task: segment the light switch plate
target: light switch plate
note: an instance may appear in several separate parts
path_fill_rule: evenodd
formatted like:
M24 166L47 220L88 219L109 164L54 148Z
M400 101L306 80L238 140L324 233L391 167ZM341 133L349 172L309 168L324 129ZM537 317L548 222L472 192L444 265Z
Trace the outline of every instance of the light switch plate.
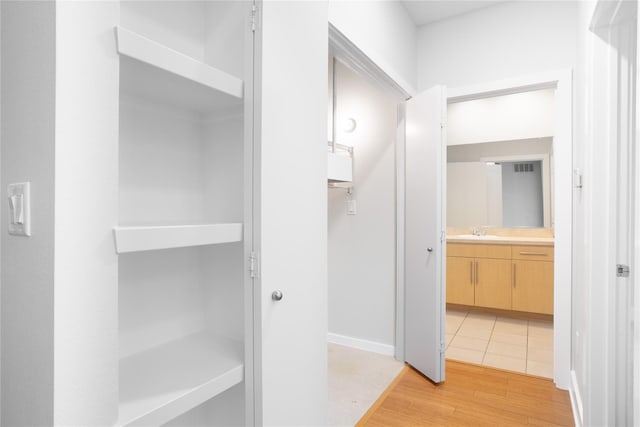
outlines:
M352 199L351 199L347 201L347 214L350 215L356 215L357 211L356 205L356 201Z
M8 184L9 223L8 228L9 234L14 235L31 236L30 219L30 182L23 182L21 183Z

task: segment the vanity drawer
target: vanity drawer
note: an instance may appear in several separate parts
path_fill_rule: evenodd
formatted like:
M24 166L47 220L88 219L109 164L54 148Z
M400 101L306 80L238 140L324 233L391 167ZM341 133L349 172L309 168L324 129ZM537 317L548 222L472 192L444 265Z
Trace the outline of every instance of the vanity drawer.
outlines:
M505 259L511 259L511 245L479 244L457 243L447 243L447 256L456 257L484 258Z
M554 247L550 246L537 246L515 245L511 247L512 252L511 257L514 259L522 260L541 261L554 261Z

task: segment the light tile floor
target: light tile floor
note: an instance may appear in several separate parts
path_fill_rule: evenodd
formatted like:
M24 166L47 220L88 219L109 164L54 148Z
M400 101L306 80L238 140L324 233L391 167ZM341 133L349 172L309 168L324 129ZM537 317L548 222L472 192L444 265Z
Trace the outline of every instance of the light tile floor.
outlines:
M446 358L549 378L553 378L553 323L549 321L515 319L480 313L469 313L462 311L447 310L446 319Z
M328 426L354 426L372 405L404 367L404 363L397 361L392 357L334 344L330 342L328 346L329 385Z

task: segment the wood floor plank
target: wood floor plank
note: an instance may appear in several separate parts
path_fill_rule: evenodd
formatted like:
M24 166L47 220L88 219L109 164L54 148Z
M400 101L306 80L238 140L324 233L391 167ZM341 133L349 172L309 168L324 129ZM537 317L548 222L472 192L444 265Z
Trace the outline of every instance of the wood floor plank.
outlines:
M573 426L574 422L568 393L556 388L551 380L448 360L446 370L446 382L436 385L410 367L405 368L392 384L358 423L357 427L432 426Z

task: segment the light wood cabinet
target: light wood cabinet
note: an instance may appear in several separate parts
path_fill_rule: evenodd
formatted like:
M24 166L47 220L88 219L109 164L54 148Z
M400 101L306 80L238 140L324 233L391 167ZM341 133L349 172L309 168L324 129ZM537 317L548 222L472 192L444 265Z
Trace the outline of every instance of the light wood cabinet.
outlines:
M503 259L489 259L479 258L476 262L476 270L475 305L477 306L504 309L511 309L511 266L509 260Z
M549 246L536 246L514 245L511 247L512 253L512 281L513 285L512 292L512 309L520 311L547 314L553 314L553 296L554 248Z
M448 257L446 269L447 278L446 299L448 303L467 305L474 305L474 291L475 286L474 281L475 259L464 257Z
M447 303L546 314L553 314L553 260L554 250L552 246L452 243L447 244Z
M510 283L511 278L509 258L511 254L509 246L457 244L448 244L447 271L447 302L456 304L471 305L494 308L509 309L511 304Z

